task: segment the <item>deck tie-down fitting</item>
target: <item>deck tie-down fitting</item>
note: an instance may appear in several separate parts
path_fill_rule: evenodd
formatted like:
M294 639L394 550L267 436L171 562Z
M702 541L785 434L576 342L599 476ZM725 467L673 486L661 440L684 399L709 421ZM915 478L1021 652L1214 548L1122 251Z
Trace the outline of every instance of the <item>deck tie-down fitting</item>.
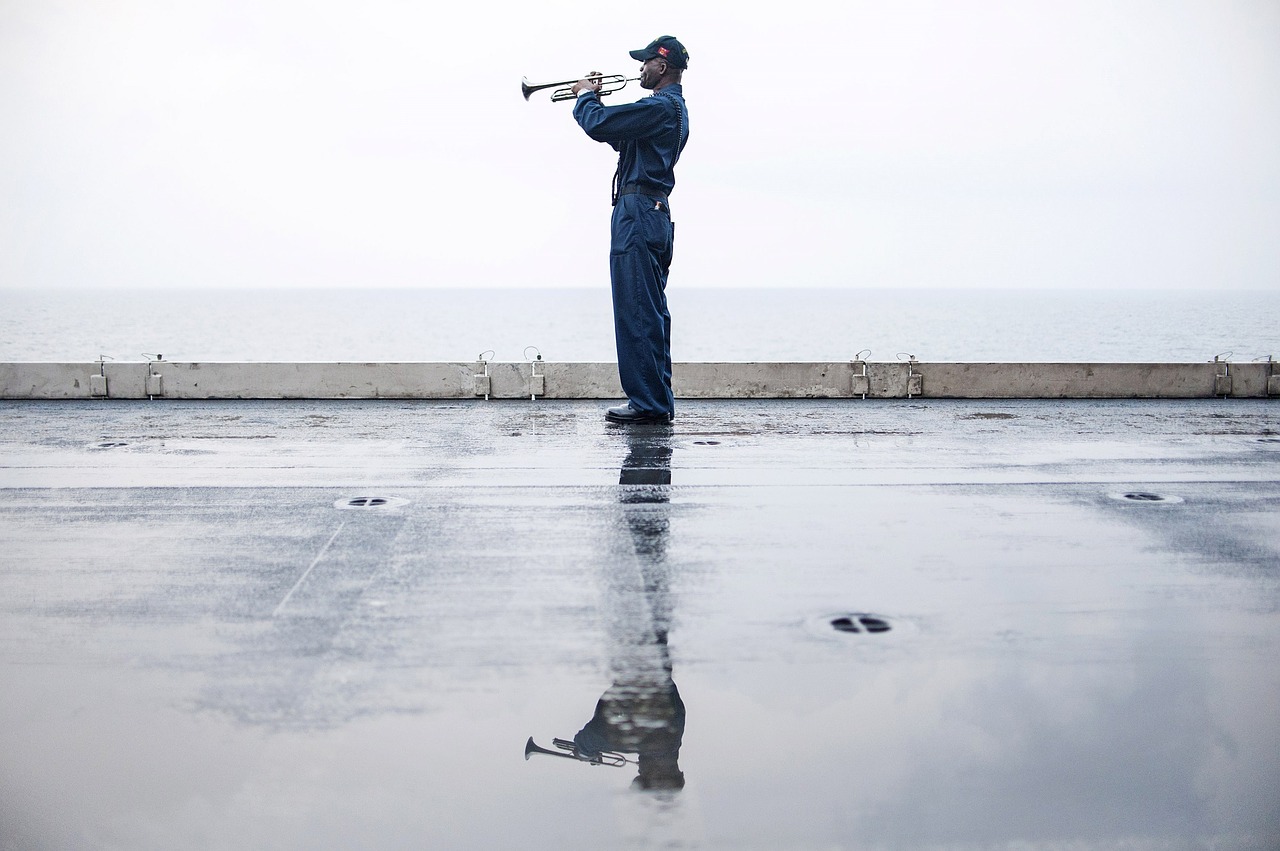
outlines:
M491 386L491 377L489 371L489 359L495 355L494 350L486 350L478 355L476 360L482 367L482 373L473 374L473 391L475 396L483 396L486 401L490 400Z
M523 353L526 359L530 361L530 380L529 389L531 401L535 401L538 395L545 395L545 373L538 373L538 367L542 362L542 356L537 346L526 346ZM535 357L530 360L529 355L530 349L535 353Z
M867 360L870 356L872 350L864 349L857 353L852 363L854 369L861 368L861 372L853 374L851 385L851 395L859 395L861 399L865 400L870 389Z

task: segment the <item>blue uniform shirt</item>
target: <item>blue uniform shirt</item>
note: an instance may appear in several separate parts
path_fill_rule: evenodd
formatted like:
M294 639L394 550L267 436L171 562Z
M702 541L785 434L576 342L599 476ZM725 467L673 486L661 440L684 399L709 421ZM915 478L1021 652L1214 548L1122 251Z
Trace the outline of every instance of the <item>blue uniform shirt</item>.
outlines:
M605 107L595 93L580 96L573 109L574 117L589 137L597 141L609 143L619 152L618 186L639 185L662 194L670 194L675 185L674 166L688 138L689 133L687 109L684 102L681 85L672 83L650 96L633 103Z

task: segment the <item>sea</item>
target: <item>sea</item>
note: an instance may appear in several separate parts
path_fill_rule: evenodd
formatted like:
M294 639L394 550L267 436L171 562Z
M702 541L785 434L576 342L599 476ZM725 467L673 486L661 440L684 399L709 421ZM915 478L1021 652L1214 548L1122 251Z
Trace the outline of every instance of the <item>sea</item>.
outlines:
M89 362L102 356L126 361L159 355L171 361L470 362L484 356L495 361L609 362L616 360L608 289L450 288L396 289L296 289L0 290L0 362ZM678 288L668 289L674 361L898 361L913 356L923 362L1204 362L1219 358L1242 362L1280 357L1280 291L1008 290Z

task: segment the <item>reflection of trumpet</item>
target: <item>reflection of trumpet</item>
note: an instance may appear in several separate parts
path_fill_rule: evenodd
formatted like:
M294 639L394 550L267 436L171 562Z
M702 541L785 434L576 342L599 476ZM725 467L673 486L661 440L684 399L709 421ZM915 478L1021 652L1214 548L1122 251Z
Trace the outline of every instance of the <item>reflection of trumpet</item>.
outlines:
M553 738L553 744L561 750L551 750L539 747L530 736L525 746L524 755L527 761L533 753L572 759L593 765L607 765L615 767L623 767L629 762L635 764L635 760L628 760L623 754L609 751L602 751L592 757L581 753L574 742L558 738Z
M550 98L553 101L573 100L577 97L572 91L572 86L577 80L570 80L531 85L525 77L522 81L522 93L527 102L533 92L548 88L554 88ZM621 90L630 81L640 80L639 77L627 78L620 74L594 75L587 78L600 82L602 87L598 94L602 96Z

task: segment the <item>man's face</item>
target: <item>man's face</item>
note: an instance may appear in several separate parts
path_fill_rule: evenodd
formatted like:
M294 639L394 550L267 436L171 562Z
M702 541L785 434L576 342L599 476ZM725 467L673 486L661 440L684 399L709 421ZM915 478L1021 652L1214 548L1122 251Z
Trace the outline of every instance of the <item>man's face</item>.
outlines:
M644 62L641 67L640 84L643 89L653 89L666 72L667 68L667 64L666 60L659 57L655 57Z

